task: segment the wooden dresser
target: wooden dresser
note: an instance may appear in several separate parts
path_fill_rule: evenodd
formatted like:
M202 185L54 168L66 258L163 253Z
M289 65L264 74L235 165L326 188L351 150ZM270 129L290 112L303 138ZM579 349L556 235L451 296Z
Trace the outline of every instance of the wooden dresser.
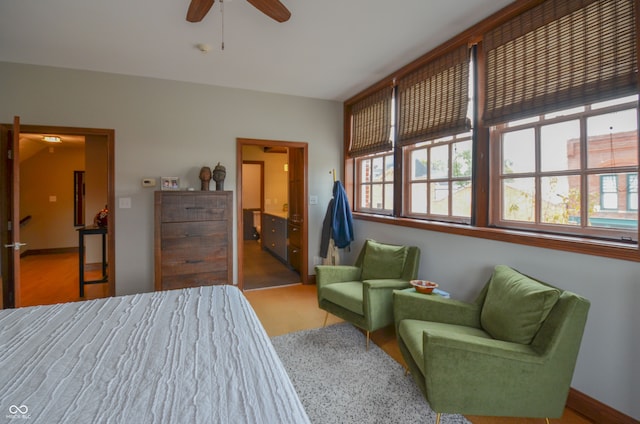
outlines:
M165 290L206 285L233 284L232 267L233 242L232 237L232 191L155 191L155 239L154 244L155 266L155 290Z

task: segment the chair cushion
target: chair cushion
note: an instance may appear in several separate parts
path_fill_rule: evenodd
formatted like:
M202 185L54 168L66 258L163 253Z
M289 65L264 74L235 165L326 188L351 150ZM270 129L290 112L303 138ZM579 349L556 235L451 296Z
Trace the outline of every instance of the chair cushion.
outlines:
M416 363L424 376L425 373L424 365L423 338L424 332L446 336L454 333L460 335L471 337L492 338L485 331L477 328L450 324L409 319L405 319L400 322L399 327L399 335L409 351L413 359Z
M332 283L322 288L321 296L325 299L350 311L360 315L364 315L363 302L363 284L360 282L343 282L341 283Z
M403 272L408 250L406 246L391 245L379 243L372 240L367 240L362 266L362 280L379 279L391 279L400 278Z
M481 326L493 337L500 340L524 344L529 344L534 338L542 324L557 301L560 294L559 290L541 283L521 274L507 266L499 265L495 269L490 281L487 294L481 313Z

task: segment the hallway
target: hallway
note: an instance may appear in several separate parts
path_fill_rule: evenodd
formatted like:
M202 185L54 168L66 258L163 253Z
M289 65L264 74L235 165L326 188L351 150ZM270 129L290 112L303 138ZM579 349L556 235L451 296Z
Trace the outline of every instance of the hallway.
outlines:
M28 306L52 304L108 297L108 283L85 285L85 299L79 299L79 272L78 253L54 253L56 254L30 255L22 257L20 262L21 268L21 306ZM85 272L88 279L99 278L100 270Z

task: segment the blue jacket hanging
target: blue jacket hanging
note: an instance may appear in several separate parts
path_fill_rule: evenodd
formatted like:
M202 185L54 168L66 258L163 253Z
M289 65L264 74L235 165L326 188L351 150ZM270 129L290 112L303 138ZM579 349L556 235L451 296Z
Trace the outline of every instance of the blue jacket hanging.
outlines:
M339 248L344 248L349 246L354 239L353 224L353 220L347 195L341 182L335 180L333 188L333 193L332 230L332 236L335 246Z

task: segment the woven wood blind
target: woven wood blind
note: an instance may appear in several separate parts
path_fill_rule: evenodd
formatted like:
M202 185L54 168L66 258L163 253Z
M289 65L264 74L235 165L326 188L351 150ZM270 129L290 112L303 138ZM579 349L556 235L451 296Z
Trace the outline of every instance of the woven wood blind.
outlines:
M397 81L398 111L398 133L397 144L406 145L437 137L449 135L469 130L470 124L467 114L469 95L469 48L465 45L432 61Z
M392 146L391 137L391 114L393 87L385 87L354 104L351 109L351 141L349 151L349 156L354 157L391 150Z
M495 124L620 96L632 94L638 90L637 82L636 33L634 13L634 0L550 0L514 18L486 34L484 38L486 53L486 94L483 118L486 124Z

